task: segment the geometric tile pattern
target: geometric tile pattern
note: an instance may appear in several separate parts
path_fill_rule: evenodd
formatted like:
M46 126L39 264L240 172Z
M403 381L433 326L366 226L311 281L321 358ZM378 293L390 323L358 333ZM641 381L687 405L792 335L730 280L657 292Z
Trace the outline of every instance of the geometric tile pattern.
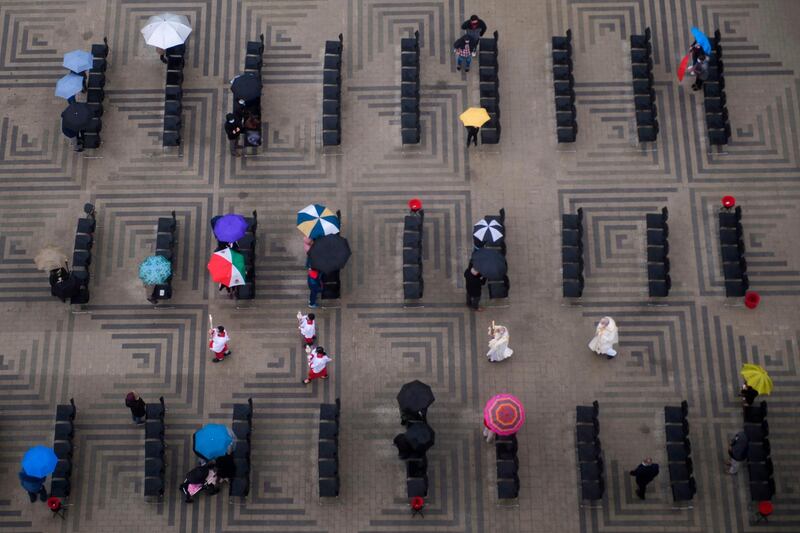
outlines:
M800 60L796 28L800 7L790 0L566 0L469 2L462 0L70 0L52 3L5 0L0 6L0 266L0 530L27 533L51 530L55 522L42 506L29 504L16 479L20 456L29 445L51 442L55 406L74 398L78 407L72 492L62 532L155 531L346 533L545 531L612 533L754 531L745 471L734 478L723 473L726 442L740 427L738 368L746 361L764 365L777 382L768 402L776 486L775 513L763 531L794 533L800 520L797 441L800 437L800 312L795 300L800 292ZM295 211L312 201L340 210L353 255L342 275L342 299L317 311L319 341L332 356L331 379L304 386L305 362L293 315L306 304L303 244L294 226ZM229 422L232 404L254 399L251 493L244 505L219 495L184 504L177 488L193 462L191 433L206 422ZM61 133L63 101L52 96L63 53L103 39L110 44L102 146L95 159L73 152ZM450 52L463 20L475 11L498 33L503 142L466 150L458 114L479 103L478 65L468 74L456 71ZM428 414L437 439L429 454L430 489L424 519L409 517L402 465L390 441L401 428L394 398L401 384L416 377L431 384L437 399ZM208 220L217 213L258 211L257 298L240 309L210 283L204 266L214 244ZM708 146L701 95L676 82L675 71L692 25L721 31L732 136L722 151ZM192 24L185 67L182 152L162 152L163 66L138 33L144 19L164 11L186 15ZM75 223L86 201L98 207L88 312L75 314L50 295L46 277L34 268L33 257L46 243L72 249ZM486 301L483 314L465 308L463 271L472 248L471 223L505 207L511 289L508 301ZM233 99L227 82L243 69L246 42L264 34L264 145L254 157L231 158L221 125ZM514 392L527 406L528 417L520 435L520 505L498 505L493 450L480 436L483 402L498 392ZM121 398L132 388L148 400L166 398L166 495L159 504L143 503L142 431L131 424ZM756 312L725 296L715 212L724 194L733 194L741 206L750 286L764 297ZM673 511L664 448L663 406L688 400L697 493L692 511ZM580 507L574 440L574 405L600 401L600 432L605 458L606 495L597 508ZM659 137L651 147L637 145L629 59L629 37L651 27ZM578 137L572 145L556 144L549 36L562 34L573 29ZM174 211L177 221L173 300L154 309L136 278L138 263L154 249L156 220ZM316 450L318 404L341 398L340 498L327 506L317 497ZM324 42L343 34L342 145L322 148L320 116ZM401 236L407 201L416 196L424 201L424 297L415 306L403 306ZM658 303L647 298L645 214L669 207L672 292ZM402 146L400 135L400 40L419 31L421 143ZM561 298L560 215L583 209L586 289L579 303ZM585 346L600 316L613 315L620 329L619 355L613 362L592 356ZM514 357L494 366L485 360L486 327L493 321L509 326ZM213 366L205 343L209 314L231 332L233 357ZM663 465L644 502L638 500L629 470L646 454Z

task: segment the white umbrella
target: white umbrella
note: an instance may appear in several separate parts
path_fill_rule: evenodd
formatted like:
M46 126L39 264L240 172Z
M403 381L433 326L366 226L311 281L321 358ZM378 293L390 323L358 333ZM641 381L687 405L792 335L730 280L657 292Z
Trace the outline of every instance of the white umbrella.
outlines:
M186 17L182 15L177 15L169 13L163 13L149 18L146 25L142 28L141 32L144 37L147 44L158 48L165 49L179 45L185 42L192 30Z
M485 242L499 242L503 237L503 226L495 220L486 221L486 219L482 219L476 223L473 229L474 231L473 235L478 241Z

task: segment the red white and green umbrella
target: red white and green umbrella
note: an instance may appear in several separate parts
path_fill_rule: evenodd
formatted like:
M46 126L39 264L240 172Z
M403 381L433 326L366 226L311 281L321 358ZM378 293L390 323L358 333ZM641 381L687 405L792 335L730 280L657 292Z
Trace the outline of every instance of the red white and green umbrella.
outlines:
M232 287L245 284L244 276L245 270L245 261L243 255L229 248L226 248L213 254L208 264L208 269L214 282L223 284L228 287Z

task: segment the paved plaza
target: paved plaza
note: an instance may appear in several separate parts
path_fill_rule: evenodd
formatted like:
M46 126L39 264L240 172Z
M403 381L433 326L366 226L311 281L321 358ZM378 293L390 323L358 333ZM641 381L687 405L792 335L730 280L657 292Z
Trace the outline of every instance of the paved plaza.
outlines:
M0 532L245 532L308 533L493 532L724 533L800 531L800 207L800 3L791 0L64 0L0 0L0 324ZM307 370L294 316L308 302L302 237L295 227L295 212L313 201L338 209L354 255L342 273L342 299L318 310L320 342L333 357L330 380L301 384ZM192 433L206 422L229 423L233 402L254 401L251 492L244 504L221 493L184 504L178 487L193 463ZM742 427L738 370L745 361L764 365L776 383L767 399L776 491L770 522L754 525L746 467L734 477L724 472L727 442ZM74 153L59 124L65 101L52 95L64 53L103 40L110 44L101 149ZM465 149L459 113L480 102L477 64L469 74L455 71L451 46L474 11L499 35L501 143ZM32 444L51 445L56 404L76 402L74 473L65 521L29 500L16 479L21 455ZM216 244L208 220L216 214L258 211L257 298L239 308L210 282L205 265ZM437 397L427 416L438 437L428 456L430 487L424 518L410 516L404 469L391 440L401 429L395 396L404 381L427 381ZM694 26L721 33L732 140L721 152L708 146L701 96L674 75ZM161 140L165 68L138 32L148 16L166 11L187 15L192 24L185 71L182 152L163 153ZM32 258L47 243L72 251L75 224L86 201L98 209L89 306L73 310L50 295L47 274L36 270ZM229 80L243 69L246 42L265 35L262 103L266 144L256 157L231 158L221 124L233 105ZM511 297L484 301L483 313L466 308L463 272L472 249L472 223L505 208ZM527 407L527 422L518 435L521 489L516 504L498 503L494 448L481 440L483 405L502 391L517 395ZM144 503L144 430L132 424L122 400L129 389L166 402L166 493L161 503ZM750 286L764 298L756 311L725 295L716 214L726 193L741 205ZM697 494L691 510L674 510L667 469L663 407L687 400ZM652 30L656 101L660 130L657 143L643 147L636 143L629 35ZM574 406L599 401L606 492L596 507L581 507ZM173 300L153 308L137 276L138 263L153 251L156 219L175 210L178 223ZM578 138L575 144L557 144L550 36L573 30ZM400 39L419 30L421 49L421 144L403 146L400 133ZM341 398L340 462L341 495L322 502L317 493L317 406ZM321 140L323 42L344 35L341 147L322 149ZM402 234L408 199L424 202L424 295L420 305L403 306ZM669 207L672 292L667 298L648 298L645 215ZM562 298L560 214L584 210L585 290L579 302ZM599 317L612 315L620 328L619 356L612 361L587 349ZM212 366L206 333L209 313L230 331L233 358ZM498 364L486 361L487 327L494 321L510 328L513 357ZM630 471L648 454L663 467L642 502Z

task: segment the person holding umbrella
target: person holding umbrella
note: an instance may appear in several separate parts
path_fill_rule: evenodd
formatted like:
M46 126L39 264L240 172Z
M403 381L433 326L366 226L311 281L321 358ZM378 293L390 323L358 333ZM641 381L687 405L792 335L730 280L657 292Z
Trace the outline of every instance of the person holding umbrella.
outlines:
M75 96L82 91L84 82L82 76L74 73L69 73L58 80L56 84L55 95L59 97L64 98L71 104L76 103L76 99Z
M309 299L308 308L318 308L317 299L318 295L322 292L323 288L320 272L312 268L308 268L307 273L307 283L309 290Z
M165 50L169 48L183 44L191 33L192 29L186 16L167 13L151 16L141 31L147 45L154 46L162 62L166 64L168 62L165 56Z
M414 380L403 385L396 397L401 415L401 424L405 425L410 421L417 420L426 421L427 410L435 400L432 390L430 386L418 380Z
M54 471L58 460L52 448L46 447L41 445L37 445L27 450L21 462L21 470L18 474L21 486L29 495L31 503L36 503L37 496L42 502L47 501L48 495L44 485L47 476Z
M487 403L484 410L484 425L483 434L488 443L494 440L495 435L509 436L517 433L524 423L525 419L525 411L523 406L519 399L510 394L500 394L491 398Z
M91 53L83 50L74 50L65 54L62 65L74 74L80 76L82 79L82 92L87 92L88 76L88 72L93 66L93 57Z
M745 363L740 372L745 381L740 391L743 407L750 406L753 404L756 397L761 394L765 394L769 395L773 389L773 384L772 380L764 368L756 364Z
M470 146L470 142L474 140L474 145L478 146L478 134L480 127L490 120L490 116L485 108L471 107L464 111L459 117L459 118L464 125L467 131L467 140L466 144L467 148Z

